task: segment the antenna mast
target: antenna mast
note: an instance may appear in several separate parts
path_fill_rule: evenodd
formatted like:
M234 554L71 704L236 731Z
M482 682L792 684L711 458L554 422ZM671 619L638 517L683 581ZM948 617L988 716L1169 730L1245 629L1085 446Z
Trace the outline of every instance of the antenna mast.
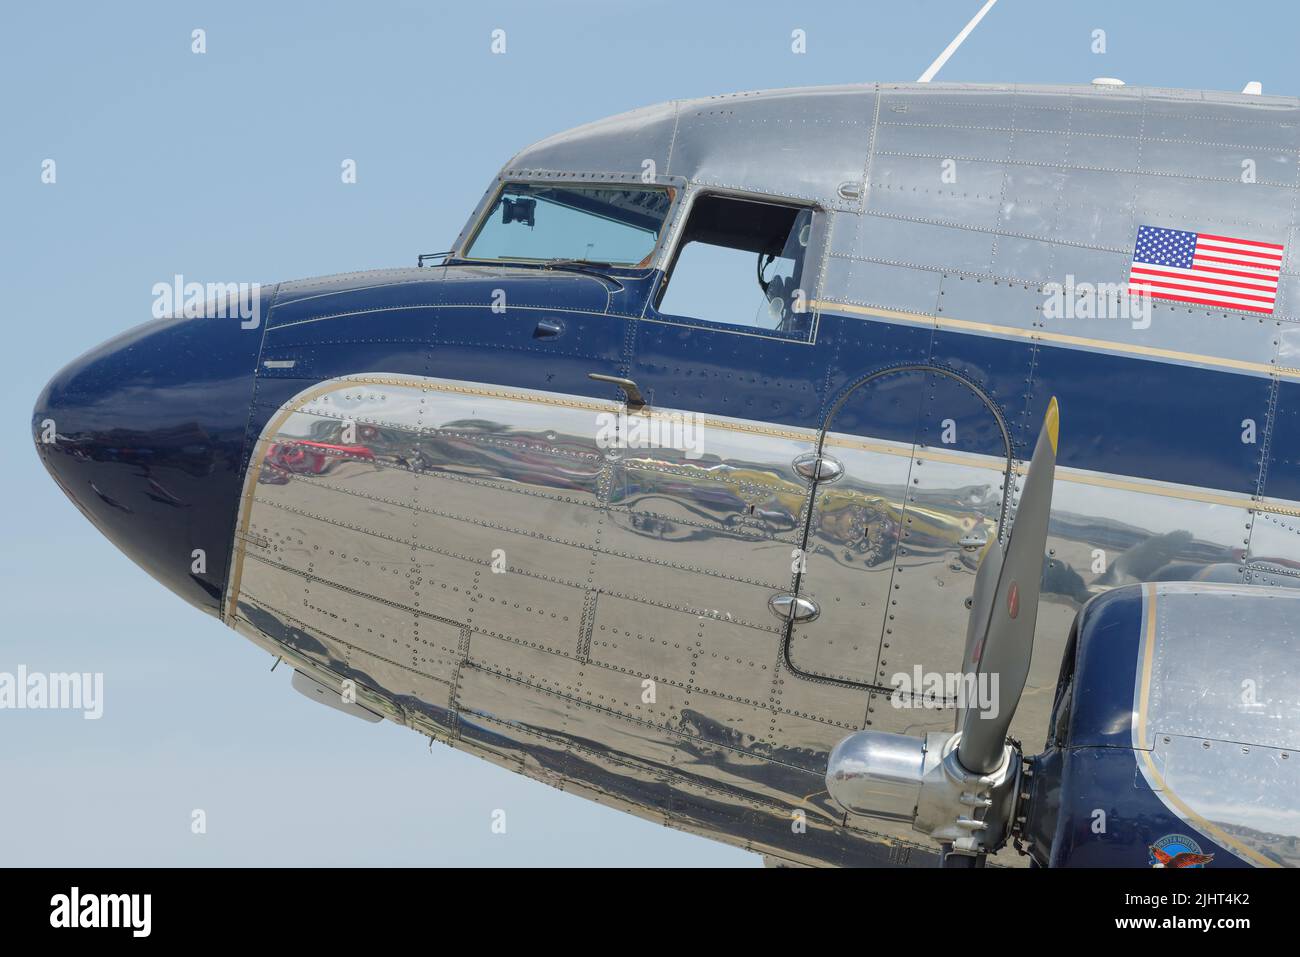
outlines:
M964 41L998 0L988 0L983 6L925 71L919 78L917 82L924 83L930 82L947 61Z

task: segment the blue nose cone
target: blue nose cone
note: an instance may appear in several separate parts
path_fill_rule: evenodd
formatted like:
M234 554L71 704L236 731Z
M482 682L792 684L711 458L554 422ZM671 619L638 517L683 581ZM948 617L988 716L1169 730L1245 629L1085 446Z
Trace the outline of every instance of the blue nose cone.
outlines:
M67 365L45 387L32 412L37 451L53 478L91 522L124 553L171 590L201 609L219 615L233 541L245 450L245 440L262 337L261 310L272 298L262 289L255 327L250 319L230 318L163 319L145 324L104 343Z

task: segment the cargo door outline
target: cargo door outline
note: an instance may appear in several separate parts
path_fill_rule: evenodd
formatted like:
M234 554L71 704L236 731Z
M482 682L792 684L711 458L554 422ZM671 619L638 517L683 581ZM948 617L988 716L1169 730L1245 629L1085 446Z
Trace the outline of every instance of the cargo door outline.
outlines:
M828 613L828 600L847 607L860 603L851 589L818 594L816 565L829 566L828 560L809 564L820 545L817 539L827 512L846 508L854 495L846 490L838 494L844 503L830 499L837 481L849 480L852 469L826 480L820 471L812 478L799 561L796 568L794 594L818 601L818 616L810 620L789 622L785 629L783 661L790 673L805 680L890 694L895 691L875 674L881 653L906 525L917 506L910 494L916 461L927 454L920 446L920 408L911 440L910 458L906 458L906 443L893 442L894 449L883 450L889 444L864 437L858 444L876 464L889 470L882 480L901 479L897 504L884 495L875 496L875 520L884 521L891 512L896 516L890 556L875 573L889 572L884 587L874 591L883 597L879 618L870 610L855 634L842 627L835 634L834 612ZM992 416L1003 444L1002 493L996 512L996 535L1003 538L1014 484L1014 464L1010 431L1003 412L983 388L958 371L929 363L905 363L876 370L857 380L833 405L823 421L817 442L816 456L852 458L856 450L828 438L837 415L851 397L861 394L860 390L889 376L923 375L922 389L930 388L930 376L939 376L969 390ZM856 639L859 658L852 662L836 660L837 672L799 665L799 650L816 649L828 658L852 647ZM960 633L951 637L960 652L966 626L963 620ZM873 496L864 494L857 497L871 503ZM863 528L864 535L873 535L873 529ZM856 586L866 584L859 574ZM857 465L867 460L867 456L859 456Z

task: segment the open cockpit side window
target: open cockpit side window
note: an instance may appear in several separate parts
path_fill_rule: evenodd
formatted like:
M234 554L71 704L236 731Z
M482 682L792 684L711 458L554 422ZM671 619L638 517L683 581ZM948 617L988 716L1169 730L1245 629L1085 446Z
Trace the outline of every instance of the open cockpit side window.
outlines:
M672 202L672 190L662 187L607 186L514 182L504 184L483 218L463 257L469 260L532 262L572 261L607 267L647 267L657 245Z
M655 307L667 318L680 317L804 336L811 322L810 295L803 285L812 229L812 208L712 194L704 194L695 199Z

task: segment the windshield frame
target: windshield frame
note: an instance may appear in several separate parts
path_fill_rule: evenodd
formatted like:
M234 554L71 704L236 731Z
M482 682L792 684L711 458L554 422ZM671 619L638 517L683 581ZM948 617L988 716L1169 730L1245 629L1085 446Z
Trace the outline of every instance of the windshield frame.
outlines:
M448 263L509 265L546 268L551 262L574 261L571 257L558 256L545 259L517 258L490 258L470 256L469 252L498 206L504 191L515 186L550 187L621 190L654 190L667 193L668 207L654 243L643 259L635 263L613 263L606 265L603 261L592 260L593 265L605 271L642 272L653 268L656 258L660 255L671 232L683 190L676 184L662 181L668 177L658 177L652 182L645 182L639 177L602 176L598 179L577 176L570 178L521 176L499 177L476 210L470 228L464 230L455 250L448 259Z

